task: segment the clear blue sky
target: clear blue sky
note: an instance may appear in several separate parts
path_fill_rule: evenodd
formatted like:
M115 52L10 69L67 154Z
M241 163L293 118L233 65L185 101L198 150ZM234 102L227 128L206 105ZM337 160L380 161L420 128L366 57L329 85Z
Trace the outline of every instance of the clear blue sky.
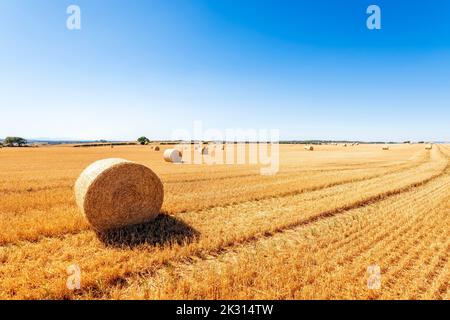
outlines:
M174 129L191 129L193 120L201 120L207 128L235 128L280 129L282 139L297 139L430 140L450 140L450 1L356 0L325 1L199 0L124 1L104 0L2 0L0 5L0 137L15 135L31 138L41 137L99 139L134 139L141 135L156 138L169 138ZM366 28L366 8L371 4L380 5L382 12L382 30L371 31ZM66 7L71 4L80 5L82 30L70 32L66 27Z

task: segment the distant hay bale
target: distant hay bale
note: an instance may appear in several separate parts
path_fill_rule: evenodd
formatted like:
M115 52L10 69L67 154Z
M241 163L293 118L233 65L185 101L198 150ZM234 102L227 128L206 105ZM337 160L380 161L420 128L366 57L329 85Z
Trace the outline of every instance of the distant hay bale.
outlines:
M315 148L311 145L308 145L303 148L308 151L313 151L314 149Z
M155 146L154 149L154 151L160 151L160 147L159 146Z
M344 147L348 147L347 146L346 142L345 144L343 144Z
M429 145L426 145L425 149L428 150L432 150L433 146L431 144L427 144Z
M389 150L390 149L389 146L383 146L382 150Z
M179 150L173 149L166 149L163 156L165 161L167 162L176 163L181 163L182 161L182 154Z
M151 221L157 217L160 211L164 197L163 184L157 175L149 168L139 164L122 159L112 158L94 162L83 171L75 184L75 193L76 203L94 229L101 232L122 227Z
M205 147L207 146L203 147L198 151L203 155L208 155L209 153L209 151L207 147Z

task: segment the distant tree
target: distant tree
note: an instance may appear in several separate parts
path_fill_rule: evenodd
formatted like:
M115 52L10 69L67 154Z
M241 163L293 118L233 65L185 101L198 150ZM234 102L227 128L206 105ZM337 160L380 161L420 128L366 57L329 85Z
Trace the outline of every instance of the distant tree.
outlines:
M140 143L142 145L144 145L150 143L150 141L147 137L143 136L139 138L138 137L137 142Z
M406 144L410 144L412 142L410 141L405 141L402 143Z
M18 146L20 147L26 144L27 144L27 140L23 138L19 137L6 137L3 143L7 146L9 147Z

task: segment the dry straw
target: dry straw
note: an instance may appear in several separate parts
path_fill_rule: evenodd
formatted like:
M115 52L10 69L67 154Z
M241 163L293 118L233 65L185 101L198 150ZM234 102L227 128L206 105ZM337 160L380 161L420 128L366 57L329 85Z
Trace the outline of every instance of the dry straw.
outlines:
M75 187L76 203L94 229L101 232L130 225L148 222L156 218L160 211L163 202L164 194L162 182L156 174L149 168L123 159L112 158L98 161L93 163L84 170L76 182Z
M182 154L179 150L173 149L166 149L163 156L165 161L167 162L176 163L181 163L182 161Z

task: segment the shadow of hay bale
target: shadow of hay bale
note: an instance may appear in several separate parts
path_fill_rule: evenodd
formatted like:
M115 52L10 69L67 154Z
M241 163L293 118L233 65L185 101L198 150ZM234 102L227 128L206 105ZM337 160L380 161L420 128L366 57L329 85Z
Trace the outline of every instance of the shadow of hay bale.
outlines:
M121 247L126 247L130 248L141 245L166 246L176 244L184 244L192 242L199 236L199 232L184 222L174 217L164 214L160 214L155 220L151 222L128 226L103 232L96 232L99 238L106 246Z

